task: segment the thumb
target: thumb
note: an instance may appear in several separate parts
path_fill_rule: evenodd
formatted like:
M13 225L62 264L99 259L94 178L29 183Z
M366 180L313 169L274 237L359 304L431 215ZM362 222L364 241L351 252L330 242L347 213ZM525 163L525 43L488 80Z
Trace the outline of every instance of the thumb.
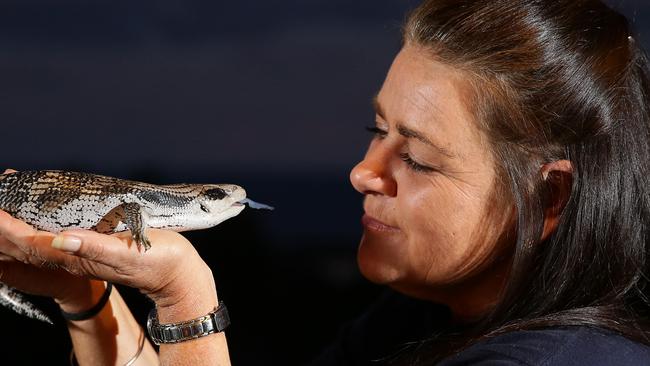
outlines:
M138 250L129 249L134 246L130 245L121 238L117 236L107 235L85 230L75 230L64 232L56 236L52 241L51 246L70 255L115 268L119 267L133 257L133 252Z

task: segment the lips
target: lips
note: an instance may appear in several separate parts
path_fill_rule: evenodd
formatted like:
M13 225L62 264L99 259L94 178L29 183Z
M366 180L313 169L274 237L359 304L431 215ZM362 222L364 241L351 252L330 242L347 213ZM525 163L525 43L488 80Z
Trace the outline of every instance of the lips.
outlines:
M362 223L365 228L375 231L382 232L395 232L399 231L399 228L391 226L376 219L366 213L362 217Z

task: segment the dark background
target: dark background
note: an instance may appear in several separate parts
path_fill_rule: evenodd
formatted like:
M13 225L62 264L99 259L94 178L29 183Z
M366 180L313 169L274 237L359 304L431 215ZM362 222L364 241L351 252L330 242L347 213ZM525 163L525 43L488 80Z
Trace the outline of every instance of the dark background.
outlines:
M0 166L24 170L47 169L79 170L156 183L236 183L246 188L251 198L277 207L274 213L249 210L213 229L187 234L214 272L220 297L228 303L233 323L228 333L234 365L297 364L309 359L334 337L340 324L357 315L381 289L364 281L356 268L355 253L360 233L361 198L348 183L348 171L363 155L368 139L363 127L375 122L370 103L400 45L399 28L406 11L418 2L391 0L285 0L281 1L131 0L1 0L0 5ZM64 326L51 327L0 308L2 364L66 364L70 346ZM650 7L644 0L630 1L610 1L633 19L642 41L648 39ZM120 289L143 325L151 303L135 291L124 287ZM56 308L47 300L35 299L39 305L56 316Z

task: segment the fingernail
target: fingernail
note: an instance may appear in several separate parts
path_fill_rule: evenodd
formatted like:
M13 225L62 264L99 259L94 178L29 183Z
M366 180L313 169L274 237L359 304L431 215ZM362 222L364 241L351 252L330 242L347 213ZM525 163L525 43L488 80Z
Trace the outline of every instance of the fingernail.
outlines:
M81 239L77 237L64 235L57 235L53 240L51 244L54 248L65 251L71 252L75 252L80 249L81 243Z

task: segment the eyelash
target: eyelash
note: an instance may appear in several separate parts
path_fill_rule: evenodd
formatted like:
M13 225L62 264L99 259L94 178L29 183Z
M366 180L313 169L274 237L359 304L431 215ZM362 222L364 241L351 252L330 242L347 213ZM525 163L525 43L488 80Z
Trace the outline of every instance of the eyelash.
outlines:
M374 134L375 136L376 137L381 139L382 138L386 137L387 133L387 132L377 127L373 126L369 126L365 128L367 129L366 130Z
M429 173L434 172L437 170L434 168L422 165L416 162L410 157L408 153L401 153L400 156L401 160L404 161L411 170L418 172Z
M422 165L416 162L412 159L408 153L402 153L399 158L407 164L408 168L416 172L430 173L436 171L436 169L431 167ZM368 126L370 127L366 127L366 130L374 134L376 138L382 139L386 137L387 132L377 127L372 127Z

